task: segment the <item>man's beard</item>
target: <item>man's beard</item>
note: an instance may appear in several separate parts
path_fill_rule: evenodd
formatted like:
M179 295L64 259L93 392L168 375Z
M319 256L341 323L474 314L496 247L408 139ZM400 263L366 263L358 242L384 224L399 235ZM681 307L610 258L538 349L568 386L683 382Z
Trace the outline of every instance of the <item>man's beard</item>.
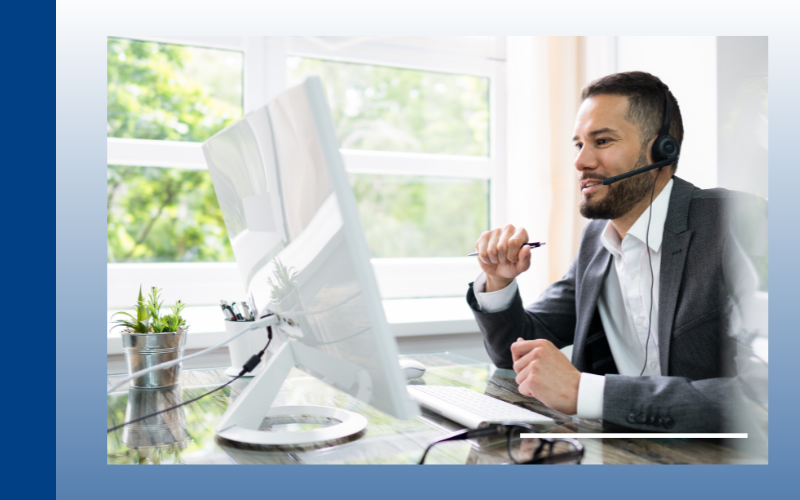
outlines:
M627 213L641 200L651 192L655 181L651 175L638 174L608 186L608 191L602 200L592 202L585 197L581 200L580 212L583 217L590 219L607 219L612 220L620 218ZM642 167L648 163L644 148L640 154L634 169Z

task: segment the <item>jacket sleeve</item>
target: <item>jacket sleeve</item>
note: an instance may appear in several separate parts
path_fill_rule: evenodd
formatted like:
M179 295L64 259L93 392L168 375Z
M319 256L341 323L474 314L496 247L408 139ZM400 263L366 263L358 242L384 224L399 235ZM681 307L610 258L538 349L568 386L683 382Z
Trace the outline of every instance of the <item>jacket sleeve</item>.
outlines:
M467 295L467 301L471 308L482 333L487 351L494 364L500 368L511 368L513 364L509 346L520 337L526 340L547 339L560 348L573 344L576 321L575 292L575 261L564 277L547 288L536 302L524 309L518 290L507 310L491 313L481 312L471 283Z
M644 377L613 375L606 375L603 408L603 421L643 431L656 432L714 432L731 431L737 427L734 417L737 413L737 402L742 401L737 378L717 378L693 381L682 377Z

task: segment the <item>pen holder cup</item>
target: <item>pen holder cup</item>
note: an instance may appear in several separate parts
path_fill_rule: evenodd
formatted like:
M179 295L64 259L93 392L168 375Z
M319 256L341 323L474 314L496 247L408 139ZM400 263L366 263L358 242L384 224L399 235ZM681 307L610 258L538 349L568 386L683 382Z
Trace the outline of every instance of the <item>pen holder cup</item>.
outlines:
M228 347L231 359L231 367L225 372L230 376L236 376L252 355L256 354L267 345L268 337L266 328L259 328L244 334L228 344ZM227 337L230 338L244 330L250 327L254 323L251 321L233 321L225 320L225 326ZM244 376L251 377L257 375L264 367L266 364L263 360L253 372L249 373Z
M178 332L152 333L141 334L137 333L121 333L127 368L129 375L152 366L177 359L183 356L188 331ZM155 388L172 386L179 383L179 378L182 362L171 367L155 371L133 379L130 383L130 387L139 388Z

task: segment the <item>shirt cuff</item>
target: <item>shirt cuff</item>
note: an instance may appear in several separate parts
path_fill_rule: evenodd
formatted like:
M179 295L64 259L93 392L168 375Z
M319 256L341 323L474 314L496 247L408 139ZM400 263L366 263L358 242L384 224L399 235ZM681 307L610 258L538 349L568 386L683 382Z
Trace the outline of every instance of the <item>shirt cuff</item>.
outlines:
M576 417L595 419L602 418L603 414L603 407L605 378L604 376L588 373L581 373L578 396Z
M473 289L479 307L482 312L489 313L501 312L510 306L518 287L516 280L513 280L511 284L500 290L488 293L484 292L486 283L486 277L485 273L481 273L473 284Z

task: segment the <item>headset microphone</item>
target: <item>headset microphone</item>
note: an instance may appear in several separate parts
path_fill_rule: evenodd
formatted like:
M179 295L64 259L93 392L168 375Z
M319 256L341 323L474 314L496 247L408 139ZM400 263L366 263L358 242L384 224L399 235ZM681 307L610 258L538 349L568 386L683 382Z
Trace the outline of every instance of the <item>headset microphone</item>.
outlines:
M659 169L674 163L678 159L678 155L674 157L643 167L639 168L617 176L607 178L602 181L602 185L609 185L616 182L657 168Z
M677 141L669 134L669 130L671 122L671 104L668 92L668 87L664 84L665 96L665 113L663 125L652 147L651 154L656 163L642 167L620 175L607 178L602 181L602 185L609 185L616 182L657 168L659 169L674 163L679 159L679 147Z

